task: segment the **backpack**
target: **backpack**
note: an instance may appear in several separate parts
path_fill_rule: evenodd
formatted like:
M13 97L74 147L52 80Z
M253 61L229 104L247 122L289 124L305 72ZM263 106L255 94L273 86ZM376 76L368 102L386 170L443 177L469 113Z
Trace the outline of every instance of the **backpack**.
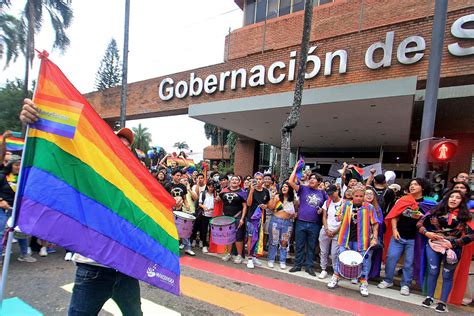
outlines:
M386 189L382 192L375 191L376 196L380 209L381 209L384 216L388 213L387 206L385 200L385 196L387 192L390 189Z

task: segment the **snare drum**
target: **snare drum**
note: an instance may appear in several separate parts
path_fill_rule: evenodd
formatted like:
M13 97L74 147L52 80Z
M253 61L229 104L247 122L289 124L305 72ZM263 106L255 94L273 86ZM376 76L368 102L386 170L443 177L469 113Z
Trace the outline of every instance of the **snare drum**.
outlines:
M232 217L228 216L217 216L210 221L210 225L212 238L212 242L218 245L229 245L233 244L236 240L236 219Z
M351 250L346 250L339 254L339 274L343 277L349 279L358 279L362 272L362 268L363 256L359 253L355 251Z
M181 238L187 239L191 237L193 228L193 224L196 218L194 216L184 212L178 211L174 211L175 224L178 231L178 235L180 239Z

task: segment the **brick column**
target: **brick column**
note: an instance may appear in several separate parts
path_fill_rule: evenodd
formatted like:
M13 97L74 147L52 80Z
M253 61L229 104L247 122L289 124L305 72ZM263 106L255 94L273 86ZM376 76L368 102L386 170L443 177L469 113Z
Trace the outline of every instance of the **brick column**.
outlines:
M239 138L236 143L235 151L234 168L234 173L243 176L249 175L253 175L254 169L255 159L256 141L252 139L243 139Z

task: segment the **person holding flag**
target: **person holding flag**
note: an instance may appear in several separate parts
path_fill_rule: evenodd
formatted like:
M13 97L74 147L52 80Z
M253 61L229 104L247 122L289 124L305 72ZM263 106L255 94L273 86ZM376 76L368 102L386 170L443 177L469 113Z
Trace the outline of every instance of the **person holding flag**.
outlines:
M39 53L41 61L40 73L33 101L26 98L19 118L23 123L28 124L27 135L14 212L18 212L16 222L23 232L54 243L75 252L76 278L68 315L97 315L106 301L111 298L115 301L124 315L142 315L138 279L177 295L180 291L179 240L171 209L175 201L136 158L130 149L135 137L129 128L124 128L114 133L64 75L58 67L48 59L47 52Z

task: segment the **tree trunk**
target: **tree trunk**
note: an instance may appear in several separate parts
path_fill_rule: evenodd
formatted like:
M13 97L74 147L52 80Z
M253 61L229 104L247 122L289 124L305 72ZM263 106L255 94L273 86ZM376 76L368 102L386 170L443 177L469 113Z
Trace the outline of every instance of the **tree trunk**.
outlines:
M281 131L281 159L280 178L280 182L284 181L289 176L290 172L289 160L291 149L291 137L292 131L297 125L300 115L300 111L304 81L310 36L313 10L313 0L306 0L305 3L304 22L300 54L300 58L294 94L293 104L289 115L283 124Z

